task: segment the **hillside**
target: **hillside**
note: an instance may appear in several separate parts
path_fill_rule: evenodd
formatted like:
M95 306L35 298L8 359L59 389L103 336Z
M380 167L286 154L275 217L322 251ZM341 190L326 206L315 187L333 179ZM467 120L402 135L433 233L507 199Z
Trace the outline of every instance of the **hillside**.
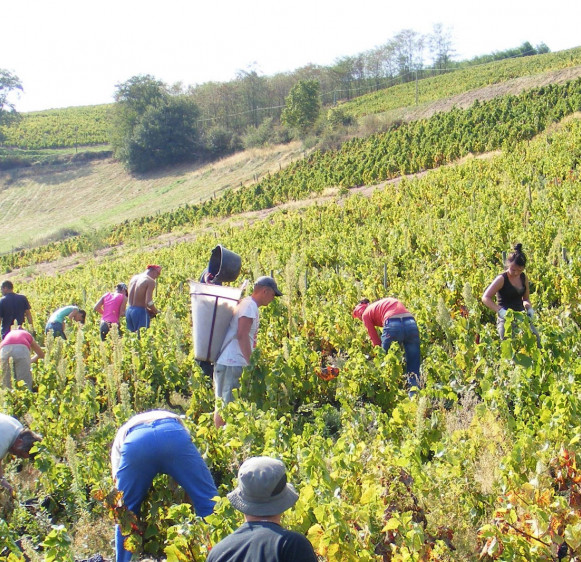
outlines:
M299 142L291 144L243 152L205 166L185 165L140 177L135 177L127 173L120 164L111 159L63 166L45 166L0 172L0 252L7 252L16 247L34 246L53 238L58 239L68 232L86 232L125 221L171 210L181 205L195 203L221 194L225 190L254 182L256 178L277 170L303 154Z
M13 502L0 487L0 560L81 561L97 553L111 560L114 517L124 517L114 500L108 453L116 429L136 412L163 407L181 413L212 473L221 495L215 514L201 521L169 479L160 475L145 503L141 525L130 529L141 559L203 560L211 546L238 526L240 519L224 496L234 486L237 467L247 456L267 454L283 459L301 497L284 524L308 536L323 562L468 561L573 560L581 556L581 294L581 230L581 70L579 66L509 81L427 103L361 118L382 120L371 136L353 138L335 150L306 152L298 143L240 154L204 167L185 166L138 178L129 176L111 160L16 170L1 175L2 239L26 231L30 240L71 227L89 234L1 257L4 270L31 302L38 340L47 348L46 358L33 367L34 390L0 388L0 410L20 418L45 437L34 461L2 463L8 480L17 491ZM189 282L206 266L210 250L219 243L241 254L243 267L238 282L272 272L285 295L262 310L257 351L243 377L239 397L224 413L226 429L216 432L212 422L213 390L193 358ZM420 328L423 390L410 399L404 387L404 355L396 345L387 353L371 346L363 325L350 314L358 299L397 296L414 315ZM101 343L94 304L104 292L142 270L147 262L164 265L154 299L163 312L140 338L128 333ZM524 316L508 313L516 333L500 343L493 313L479 302L483 290L503 269L503 255L521 241L528 256L526 271L543 347L538 348ZM55 340L41 330L50 312L71 302L87 309L87 324L68 328L68 341ZM327 366L338 366L338 377L327 377Z
M136 178L128 174L112 160L90 162L61 166L49 166L0 172L0 206L3 218L10 217L10 222L3 220L0 224L0 253L24 246L37 245L51 239L58 239L73 233L85 232L176 208L181 205L195 203L220 194L223 190L253 183L256 179L286 166L291 161L305 156L298 143L242 153L205 166L184 166ZM383 128L396 121L415 121L457 107L468 107L476 100L489 100L499 96L514 95L534 87L565 82L581 75L581 65L515 79L416 106L403 107L372 118L376 121L371 125L364 117L359 134L371 129Z
M109 448L116 429L135 412L162 406L185 414L185 421L211 469L222 497L233 488L237 467L247 456L265 454L282 458L301 497L285 518L286 526L307 535L325 562L382 562L399 559L454 562L478 560L554 560L558 549L571 559L579 554L581 407L580 302L581 118L573 113L532 137L486 158L471 158L393 183L365 198L345 189L328 200L295 209L290 206L262 216L213 217L185 227L190 239L139 240L52 276L37 274L16 288L30 298L37 329L57 306L74 301L89 310L85 327L71 330L67 343L43 337L49 353L33 370L36 391L0 389L2 410L24 419L45 437L34 464L7 463L6 475L17 491L18 502L2 509L0 544L3 556L76 560L98 553L109 559L113 534ZM228 423L222 432L212 426L213 392L192 357L188 279L197 277L216 242L236 251L243 259L240 280L272 271L285 295L262 310L257 353L243 376L239 399L224 413ZM132 530L139 552L154 558L203 560L209 548L241 523L227 499L221 499L213 516L199 520L165 477L160 477L145 504L142 527ZM410 400L403 386L403 353L394 345L387 354L371 346L365 328L350 316L357 299L396 295L412 310L420 327L424 389ZM164 312L139 339L129 334L100 343L97 316L90 308L102 293L152 262L164 265L155 300ZM502 255L516 241L522 242L529 258L526 271L533 287L531 298L543 344L539 350L524 318L511 314L518 327L514 337L499 343L493 314L478 302L485 287L502 269ZM318 376L330 364L339 365L339 376L328 381Z

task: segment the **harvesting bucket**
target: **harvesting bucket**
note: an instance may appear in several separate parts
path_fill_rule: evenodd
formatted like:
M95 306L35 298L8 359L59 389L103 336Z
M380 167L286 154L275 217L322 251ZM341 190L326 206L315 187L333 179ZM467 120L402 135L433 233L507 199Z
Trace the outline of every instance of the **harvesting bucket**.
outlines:
M194 348L194 355L196 360L215 362L220 352L230 322L242 293L242 288L230 287L190 281L190 287L192 322L192 337Z
M214 282L230 282L235 281L239 274L241 269L241 257L237 254L225 248L221 245L217 245L212 251L209 263L208 269L211 274L214 275Z

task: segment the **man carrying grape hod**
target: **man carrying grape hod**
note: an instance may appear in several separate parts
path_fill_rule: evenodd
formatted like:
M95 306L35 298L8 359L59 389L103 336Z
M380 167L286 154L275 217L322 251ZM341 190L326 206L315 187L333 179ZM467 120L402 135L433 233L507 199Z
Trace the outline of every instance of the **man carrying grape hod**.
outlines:
M268 276L262 276L256 280L252 294L240 301L228 328L222 349L217 359L214 371L214 386L216 400L221 399L225 405L233 400L232 390L240 387L240 378L245 367L249 365L251 354L256 344L256 336L259 325L259 307L268 305L277 297L282 295L274 279ZM219 412L217 402L214 414L214 423L217 428L223 426L224 422Z
M419 374L421 361L419 332L417 324L413 316L400 301L394 298L385 298L372 303L367 299L362 299L353 310L353 317L362 320L374 345L377 346L381 345L386 353L394 340L403 345L406 360L407 382L407 387L410 398L415 393L413 388L420 388ZM380 339L376 327L384 328Z

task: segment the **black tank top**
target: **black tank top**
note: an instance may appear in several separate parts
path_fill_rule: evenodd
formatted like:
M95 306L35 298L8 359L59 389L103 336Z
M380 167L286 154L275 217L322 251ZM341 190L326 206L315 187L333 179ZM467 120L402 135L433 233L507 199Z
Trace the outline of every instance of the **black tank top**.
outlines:
M508 274L505 272L502 274L504 281L503 287L498 292L498 303L502 308L515 310L516 311L524 311L524 307L522 298L526 289L524 271L520 276L523 285L522 289L518 289L511 284L508 278Z

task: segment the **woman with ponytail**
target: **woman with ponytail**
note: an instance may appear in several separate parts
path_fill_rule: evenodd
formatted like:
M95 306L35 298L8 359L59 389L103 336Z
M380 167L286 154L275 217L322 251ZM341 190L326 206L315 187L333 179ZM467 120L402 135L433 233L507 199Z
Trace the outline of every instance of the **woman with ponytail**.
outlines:
M505 317L508 309L526 313L531 320L534 316L534 310L529 300L529 282L524 272L527 258L522 249L522 243L514 245L514 251L509 254L506 261L506 270L495 278L483 294L482 299L483 304L497 314L497 327L500 338L504 340L505 330ZM531 323L531 329L537 338L537 342L540 346L539 333ZM496 295L496 302L493 301Z

